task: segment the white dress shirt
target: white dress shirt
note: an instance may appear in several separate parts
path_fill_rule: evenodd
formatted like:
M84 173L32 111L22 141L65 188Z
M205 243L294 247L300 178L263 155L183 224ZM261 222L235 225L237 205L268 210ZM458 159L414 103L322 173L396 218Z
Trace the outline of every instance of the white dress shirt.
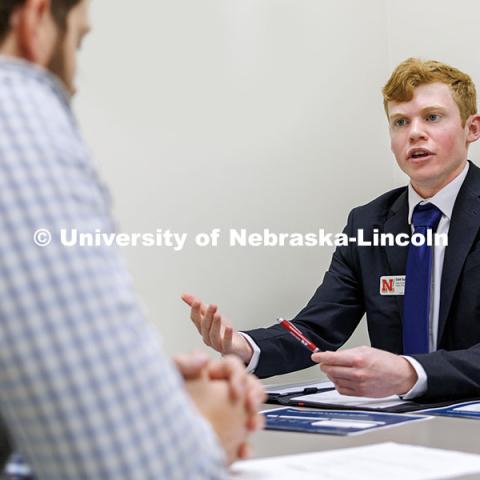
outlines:
M436 233L448 235L453 208L458 194L468 172L469 164L468 161L461 173L432 197L425 199L418 194L410 183L408 187L408 200L409 208L408 221L413 231L413 226L411 222L414 208L419 204L430 203L434 204L442 213ZM438 323L440 300L440 292L445 250L445 246L440 245L433 247L431 286L429 322L429 352L437 350ZM402 397L407 400L423 395L427 388L427 375L420 363L411 357L405 356L417 373L418 379L413 388ZM238 332L246 338L253 350L253 355L247 367L248 371L253 372L258 364L261 350L251 337L247 333Z

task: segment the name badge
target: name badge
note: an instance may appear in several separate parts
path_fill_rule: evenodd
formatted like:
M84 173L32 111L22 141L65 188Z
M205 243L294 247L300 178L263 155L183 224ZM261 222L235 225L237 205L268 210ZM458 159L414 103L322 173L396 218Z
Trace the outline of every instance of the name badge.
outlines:
M405 291L405 275L396 275L392 276L380 276L380 295L404 295Z

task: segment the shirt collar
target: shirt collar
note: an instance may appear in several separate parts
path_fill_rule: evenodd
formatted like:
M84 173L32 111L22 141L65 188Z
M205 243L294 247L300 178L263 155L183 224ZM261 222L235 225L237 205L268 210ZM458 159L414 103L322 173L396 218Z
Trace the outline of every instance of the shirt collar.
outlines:
M409 207L408 222L410 225L414 208L420 203L431 203L441 210L442 214L450 220L456 198L468 172L469 168L469 162L467 162L462 172L443 188L432 197L425 199L418 194L410 183L408 186L408 201Z
M34 78L48 85L65 106L70 107L71 101L71 96L60 79L43 67L32 63L17 57L2 55L0 55L0 71L18 72L20 74Z

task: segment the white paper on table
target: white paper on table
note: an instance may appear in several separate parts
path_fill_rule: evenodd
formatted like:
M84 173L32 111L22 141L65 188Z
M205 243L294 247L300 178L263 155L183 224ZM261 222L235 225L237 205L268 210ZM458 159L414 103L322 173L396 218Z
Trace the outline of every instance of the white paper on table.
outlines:
M300 383L283 385L279 384L272 384L264 385L266 393L284 395L301 391L305 388L316 388L320 389L333 388L335 387L332 381L322 381L320 382Z
M275 457L233 463L230 472L230 479L235 480L320 480L368 480L377 479L400 480L437 480L454 478L463 475L480 473L480 455L389 442L358 447L295 455Z
M365 429L385 425L385 422L366 421L356 420L330 419L324 419L312 423L312 426L327 426L331 428L333 427L346 429L345 428Z
M349 407L358 407L379 408L377 409L388 408L408 402L401 399L396 395L380 398L360 397L343 395L334 390L295 397L291 400L320 404L330 404L341 405Z
M480 402L478 403L473 404L462 406L463 407L454 408L455 411L474 412L480 412Z

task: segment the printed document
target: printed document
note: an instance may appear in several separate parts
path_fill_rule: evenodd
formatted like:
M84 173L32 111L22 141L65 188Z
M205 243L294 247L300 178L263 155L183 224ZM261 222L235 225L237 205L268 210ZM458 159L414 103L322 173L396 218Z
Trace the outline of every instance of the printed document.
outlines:
M291 400L319 404L331 404L340 405L348 407L362 407L382 409L400 405L407 402L395 395L387 397L377 398L351 396L343 395L334 390L323 392L300 396L292 398Z
M454 451L392 443L382 443L366 446L287 456L237 462L231 468L230 476L231 480L290 480L294 479L311 480L368 480L377 479L400 480L438 480L455 478L462 475L475 474L480 474L480 455L470 454Z

